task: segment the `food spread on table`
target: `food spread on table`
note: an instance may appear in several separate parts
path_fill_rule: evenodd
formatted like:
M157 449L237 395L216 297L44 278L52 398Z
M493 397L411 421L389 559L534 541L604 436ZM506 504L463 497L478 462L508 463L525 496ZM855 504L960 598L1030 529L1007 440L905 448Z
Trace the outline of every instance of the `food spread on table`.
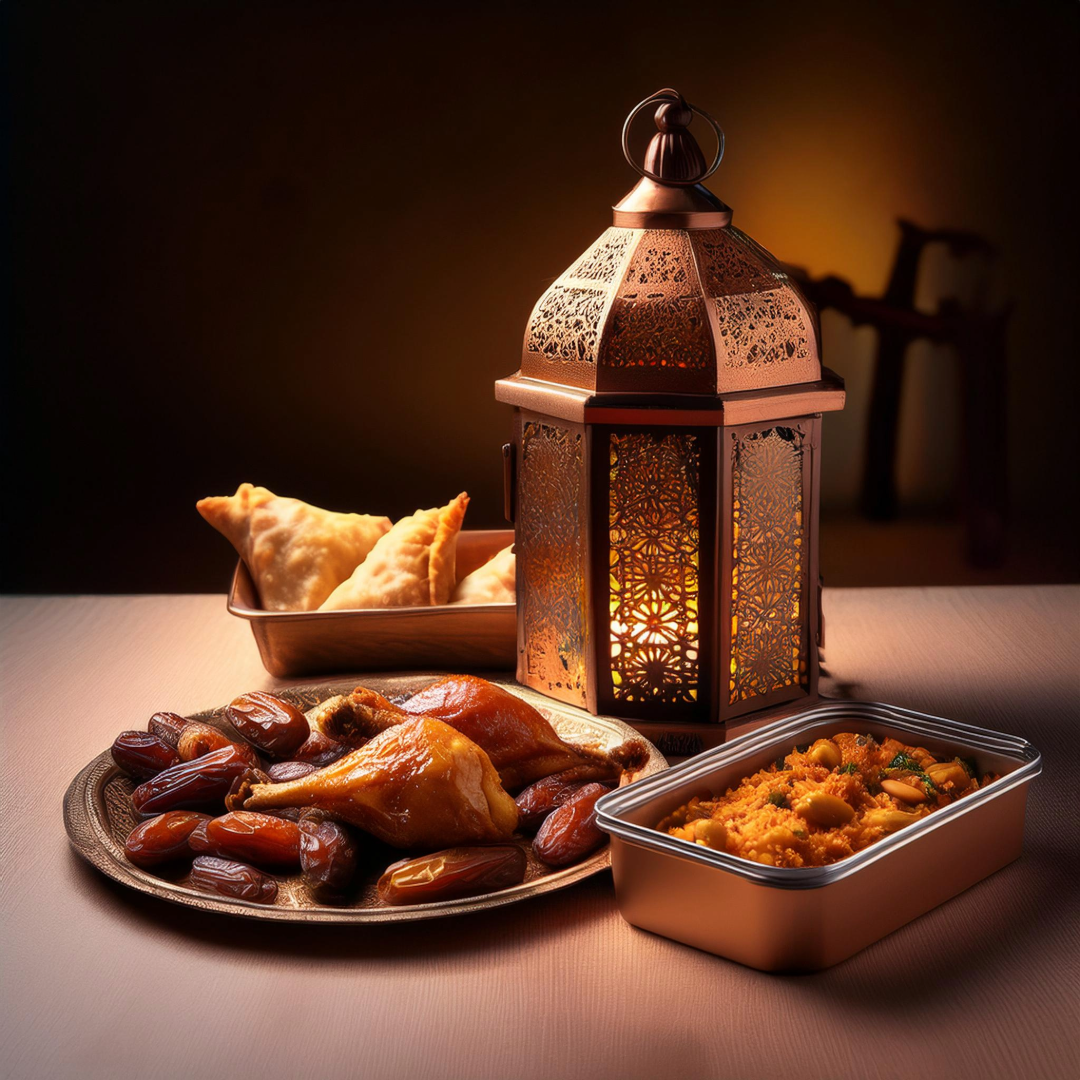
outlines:
M563 741L546 718L521 698L477 676L445 676L402 701L392 701L365 686L330 698L305 713L283 698L261 690L240 696L224 711L232 731L170 713L154 714L146 731L121 732L111 748L115 765L139 783L131 794L132 808L143 819L126 838L125 855L135 866L152 871L191 863L191 889L259 903L273 903L278 893L277 875L299 875L312 898L321 903L346 903L363 878L377 878L379 899L390 905L423 903L482 894L520 883L526 875L528 835L534 857L548 870L575 864L607 842L594 820L596 799L645 764L649 750L641 739L631 739L610 751ZM390 864L388 848L407 856Z
M879 742L869 735L845 732L798 747L715 798L696 797L660 821L656 828L672 836L763 864L784 867L822 866L842 860L998 778L990 774L979 778L973 760L956 757L940 761L922 747L908 746L892 737Z
M331 512L244 482L232 496L208 497L197 502L198 512L231 542L250 572L264 608L273 611L341 610L514 602L514 557L511 546L497 553L487 563L457 581L456 547L470 497L463 492L444 506L416 512L393 523L387 517Z

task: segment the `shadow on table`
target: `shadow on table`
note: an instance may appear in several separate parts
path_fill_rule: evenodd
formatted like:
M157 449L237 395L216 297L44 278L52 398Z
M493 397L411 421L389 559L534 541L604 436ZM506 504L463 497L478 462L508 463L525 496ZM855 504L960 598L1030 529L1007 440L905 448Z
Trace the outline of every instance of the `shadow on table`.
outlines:
M819 973L773 976L810 994L822 994L857 1013L895 1016L899 1002L918 1000L923 1006L938 1007L956 1002L958 990L984 980L1007 982L1013 965L1021 961L1027 970L1040 970L1040 956L1046 956L1046 967L1060 966L1060 943L1074 933L1076 861L1044 847L1027 850L1020 860L885 938L892 948L877 943L838 966ZM971 917L958 919L955 905L970 904ZM897 950L908 958L898 965ZM992 910L987 900L996 899Z
M203 942L217 948L268 955L273 954L338 961L355 959L404 961L414 955L427 961L433 957L474 956L527 948L600 919L618 917L609 870L560 891L488 911L418 922L344 925L302 924L249 920L164 902L134 891L102 875L71 851L72 872L96 901L113 909L116 916L189 942Z

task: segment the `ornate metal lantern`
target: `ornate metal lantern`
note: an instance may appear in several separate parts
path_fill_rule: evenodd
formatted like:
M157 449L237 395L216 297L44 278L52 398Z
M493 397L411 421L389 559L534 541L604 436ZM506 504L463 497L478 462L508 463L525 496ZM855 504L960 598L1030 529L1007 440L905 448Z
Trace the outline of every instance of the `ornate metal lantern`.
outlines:
M614 223L543 295L529 317L520 371L496 384L496 398L515 407L514 442L507 447L509 511L515 522L518 586L518 681L573 705L628 718L653 737L678 732L709 742L724 738L724 723L816 697L819 624L818 521L821 413L844 407L843 380L821 367L816 313L772 256L731 224L731 210L700 184L719 166L724 137L716 122L671 90L662 90L633 109L623 129L623 153L643 178L614 209ZM657 128L640 168L629 155L628 134L636 114L652 104ZM719 144L711 167L687 128L696 112L712 126Z

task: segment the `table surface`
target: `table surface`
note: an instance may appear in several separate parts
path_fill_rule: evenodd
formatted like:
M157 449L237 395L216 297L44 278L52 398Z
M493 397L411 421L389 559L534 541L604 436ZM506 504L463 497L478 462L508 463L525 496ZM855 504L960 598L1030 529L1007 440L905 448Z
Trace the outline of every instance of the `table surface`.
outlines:
M765 975L630 927L618 915L609 872L557 894L487 914L415 925L342 928L257 924L179 908L128 891L98 874L68 849L60 804L70 778L122 729L140 727L158 709L186 713L225 702L242 691L284 685L263 671L247 625L227 615L221 596L7 598L0 603L2 659L0 929L0 1075L10 1078L106 1078L445 1077L848 1077L1051 1078L1080 1075L1077 992L1080 971L1078 766L1080 682L1080 589L1064 587L829 590L825 693L885 701L1023 735L1043 751L1044 771L1031 787L1024 857L960 896L828 972L797 976Z

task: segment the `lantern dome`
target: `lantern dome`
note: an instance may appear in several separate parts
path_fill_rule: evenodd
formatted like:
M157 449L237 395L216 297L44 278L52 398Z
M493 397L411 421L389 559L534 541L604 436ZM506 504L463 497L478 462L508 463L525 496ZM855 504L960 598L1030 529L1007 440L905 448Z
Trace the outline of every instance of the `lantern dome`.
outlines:
M643 178L615 208L614 224L546 290L534 307L525 332L520 376L600 392L660 392L714 395L821 380L817 321L813 309L774 256L731 224L731 211L699 182L717 168L724 140L717 126L718 153L708 170L699 146L687 128L693 113L679 94L666 89L646 101L628 118L623 137L624 153ZM630 125L639 108L656 103L656 128L641 168L630 157L627 140Z

